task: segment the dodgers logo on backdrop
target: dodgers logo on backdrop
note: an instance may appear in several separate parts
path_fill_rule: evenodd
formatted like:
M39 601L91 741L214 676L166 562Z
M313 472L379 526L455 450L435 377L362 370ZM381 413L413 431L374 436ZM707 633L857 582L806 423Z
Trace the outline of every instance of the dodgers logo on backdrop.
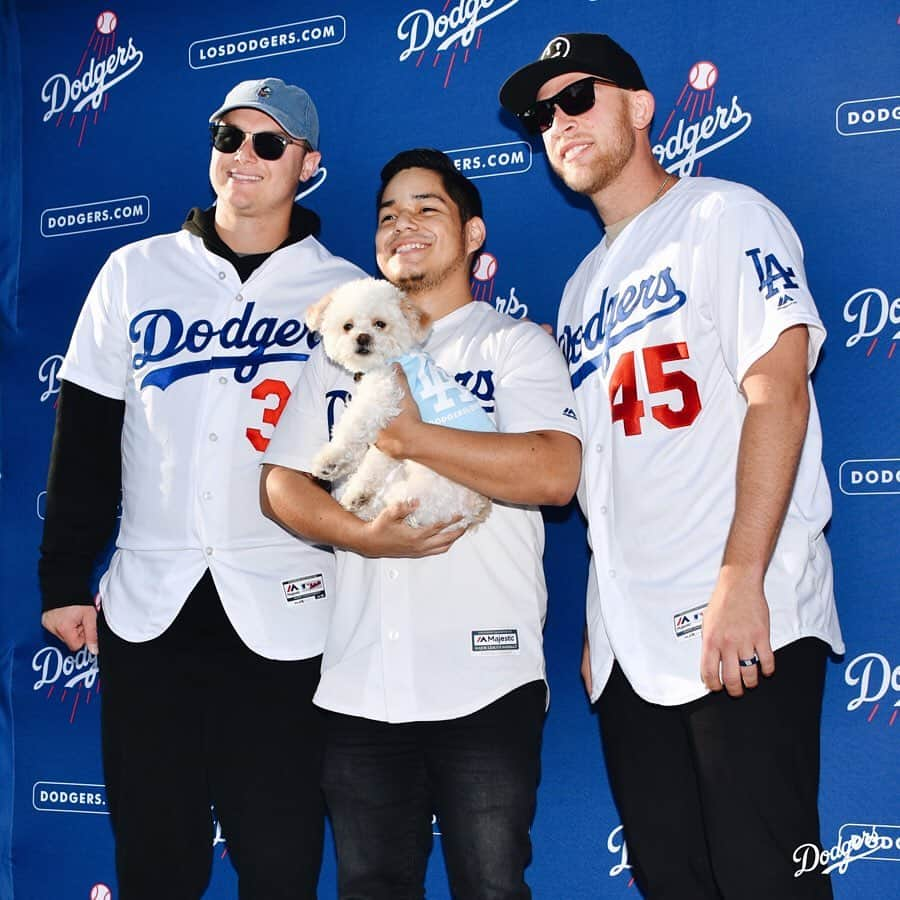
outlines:
M45 82L41 90L41 99L47 106L43 116L44 123L54 119L57 128L67 121L69 129L78 127L77 145L81 147L88 123L97 124L100 114L108 109L110 89L136 72L143 62L143 51L136 46L132 35L125 39L119 35L119 18L112 10L105 10L97 16L93 31L81 56L77 69L71 75L61 72L51 75Z
M470 52L480 49L485 25L518 4L518 0L443 0L440 12L436 15L428 8L418 8L406 14L397 26L396 37L404 46L398 61L403 62L415 55L415 68L421 68L428 52L432 53L430 68L437 69L445 63L443 87L447 87L456 64L464 65L469 62Z
M845 101L836 107L835 118L835 127L838 133L844 136L853 136L888 132L900 130L900 95L884 97Z
M798 866L794 873L795 878L810 874L828 875L834 871L842 875L846 873L850 865L860 860L900 862L900 824L876 824L846 823L840 827L836 843L831 847L823 849L812 843L803 844L796 848L792 858Z
M629 873L632 868L629 859L628 847L624 837L623 826L620 824L612 829L607 839L607 849L619 860L609 869L609 878L616 878L624 873ZM628 888L634 884L634 878L629 876Z
M73 724L77 712L82 705L96 705L99 687L97 658L84 647L73 653L48 645L36 651L32 660L32 670L38 675L32 687L34 692L43 691L46 699L66 706L69 710L69 722Z
M867 652L857 656L847 664L844 675L844 680L847 685L856 689L856 695L847 704L847 712L853 712L864 707L867 713L866 720L870 724L884 707L882 718L889 726L893 726L900 713L900 665L893 666L885 655L875 652Z
M499 266L496 256L486 251L480 253L475 262L470 283L470 289L474 300L490 303L499 311L515 319L522 319L528 316L528 305L517 296L515 286L509 287L508 296L500 296L494 297L494 285Z
M63 362L64 358L61 354L54 354L44 359L38 370L38 376L40 383L47 386L40 396L40 402L42 403L59 393L60 387L60 381L58 377L58 372Z
M848 298L843 307L843 320L853 326L855 331L847 338L845 345L848 349L855 347L861 340L872 338L866 347L866 357L871 356L881 339L888 341L887 354L889 359L893 357L896 344L900 339L900 296L891 299L887 293L879 288L865 288L856 292Z
M684 176L702 174L701 158L740 137L751 125L752 115L742 108L736 94L723 104L716 101L716 88L719 78L719 69L713 62L702 60L695 63L689 71L687 79L651 150L660 164L669 172Z

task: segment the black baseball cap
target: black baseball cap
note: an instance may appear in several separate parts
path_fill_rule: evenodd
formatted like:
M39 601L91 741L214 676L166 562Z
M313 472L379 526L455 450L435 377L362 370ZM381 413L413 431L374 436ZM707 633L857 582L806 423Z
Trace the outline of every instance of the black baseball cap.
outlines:
M607 35L590 33L571 33L558 35L549 41L538 60L523 67L509 77L501 88L499 98L502 105L512 113L520 115L534 103L538 91L543 84L556 76L572 72L583 72L609 81L621 88L633 90L648 90L638 64L620 45Z

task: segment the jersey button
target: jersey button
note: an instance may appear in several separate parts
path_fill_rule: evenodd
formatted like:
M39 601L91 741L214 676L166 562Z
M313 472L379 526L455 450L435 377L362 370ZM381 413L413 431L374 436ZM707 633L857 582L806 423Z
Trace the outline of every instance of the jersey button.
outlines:
M208 557L209 556L213 555L213 548L211 547L206 547L205 549L205 553Z
M602 515L606 515L608 510L606 506L601 506L599 510Z
M215 433L210 433L209 436L209 440L215 443L218 439L218 435Z
M241 293L239 293L234 297L235 301L239 302L243 301L244 297Z
M614 579L615 577L616 579L616 570L611 568L608 572L609 577Z
M223 270L218 272L218 277L220 280L224 280L226 278L226 274Z
M204 500L209 500L211 499L213 495L210 491L204 491L202 495L202 496Z
M228 383L228 379L224 376L220 376L218 380L220 384L224 385Z
M395 580L398 578L399 572L395 569L392 568L388 570L388 576L391 580Z
M601 453L605 452L604 451L604 445L602 444L597 444L595 447L596 452Z
M393 641L397 641L400 637L400 633L396 630L392 630L388 632L388 636L389 640Z

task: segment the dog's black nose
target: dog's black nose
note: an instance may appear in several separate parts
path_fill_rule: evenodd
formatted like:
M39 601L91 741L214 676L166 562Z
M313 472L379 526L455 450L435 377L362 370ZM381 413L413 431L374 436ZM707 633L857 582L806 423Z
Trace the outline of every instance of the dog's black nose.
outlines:
M356 337L357 344L361 347L368 347L372 341L372 337L367 333L361 333Z

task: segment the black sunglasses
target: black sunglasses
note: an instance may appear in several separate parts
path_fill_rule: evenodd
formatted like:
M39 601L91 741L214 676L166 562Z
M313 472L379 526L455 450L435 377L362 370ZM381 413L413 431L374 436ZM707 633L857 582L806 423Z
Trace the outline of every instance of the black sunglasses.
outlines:
M210 126L213 147L217 150L224 153L233 153L242 147L247 137L251 138L254 152L261 160L274 161L282 157L288 145L293 144L305 145L305 141L298 141L274 132L246 132L233 125L218 123Z
M554 107L558 106L566 115L575 116L585 113L594 106L595 98L594 83L614 85L615 83L607 79L590 76L573 82L552 97L537 101L517 116L530 134L544 133L552 126L554 117Z

